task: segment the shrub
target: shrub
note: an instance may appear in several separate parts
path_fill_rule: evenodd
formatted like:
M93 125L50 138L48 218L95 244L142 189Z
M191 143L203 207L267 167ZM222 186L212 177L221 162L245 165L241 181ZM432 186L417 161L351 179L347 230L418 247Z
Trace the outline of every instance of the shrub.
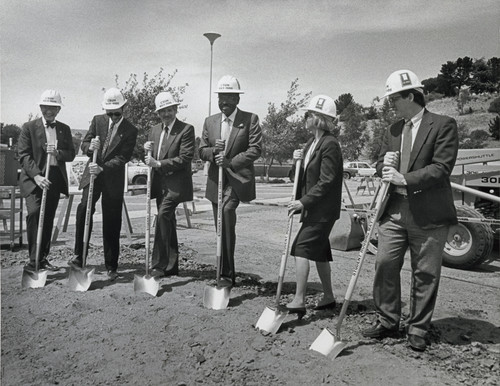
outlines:
M491 102L489 108L488 107L488 112L500 114L500 97L498 97Z

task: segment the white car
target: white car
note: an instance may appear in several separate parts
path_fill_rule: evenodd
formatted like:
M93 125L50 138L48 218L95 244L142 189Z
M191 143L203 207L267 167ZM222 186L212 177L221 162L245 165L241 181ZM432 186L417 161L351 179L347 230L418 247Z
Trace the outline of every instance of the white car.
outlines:
M352 162L348 162L343 165L343 175L345 179L349 179L355 176L368 177L375 176L376 172L376 169L370 166L367 162L359 161L354 161Z

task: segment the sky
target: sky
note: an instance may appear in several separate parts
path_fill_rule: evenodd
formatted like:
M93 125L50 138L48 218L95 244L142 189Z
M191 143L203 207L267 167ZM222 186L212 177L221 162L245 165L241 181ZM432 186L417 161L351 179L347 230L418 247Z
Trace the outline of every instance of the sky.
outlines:
M93 115L101 114L102 90L115 86L116 74L122 88L132 72L142 79L143 74L155 75L162 67L167 75L177 71L172 81L173 86L188 84L182 101L187 107L179 111L178 117L194 125L198 137L209 111L210 43L203 33L214 32L222 35L213 45L212 92L221 76L232 75L239 79L243 92L238 108L256 113L264 120L270 102L278 104L285 100L291 82L298 77L301 93L324 94L336 99L343 93L352 93L356 102L369 106L375 97L383 95L386 78L395 70L410 69L422 79L437 76L442 64L460 57L483 58L500 57L500 1L494 0L252 0L1 0L1 123L22 125L31 113L39 114L38 100L45 89L56 89L61 93L64 105L57 118L74 129L87 130ZM218 112L216 93L212 93L211 114Z

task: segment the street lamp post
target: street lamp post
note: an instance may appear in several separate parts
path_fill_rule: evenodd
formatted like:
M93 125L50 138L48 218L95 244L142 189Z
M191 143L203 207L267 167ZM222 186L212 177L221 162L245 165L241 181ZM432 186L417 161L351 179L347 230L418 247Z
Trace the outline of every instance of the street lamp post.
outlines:
M221 36L220 34L216 33L205 33L204 36L209 40L211 48L210 70L210 76L209 97L209 117L211 114L211 102L212 94L211 96L212 90L212 72L213 52L213 44L215 40Z

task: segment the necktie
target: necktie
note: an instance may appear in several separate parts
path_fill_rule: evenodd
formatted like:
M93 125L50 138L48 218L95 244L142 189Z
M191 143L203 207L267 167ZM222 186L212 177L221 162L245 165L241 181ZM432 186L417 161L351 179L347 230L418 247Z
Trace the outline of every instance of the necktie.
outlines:
M46 127L55 128L56 126L55 120L54 122L46 122Z
M227 141L227 140L229 137L231 128L230 124L231 120L227 117L223 120L221 127L221 139Z
M161 157L163 144L166 143L165 138L166 137L168 137L168 133L169 129L168 126L164 126L164 127L160 136L159 142L158 144L157 159L158 161Z
M102 153L104 155L105 155L109 146L114 128L115 124L114 122L113 122L107 133L107 135L103 146Z
M405 123L402 134L403 136L403 141L400 160L400 173L405 174L408 170L412 145L412 135L411 131L412 127L412 121L410 120Z

